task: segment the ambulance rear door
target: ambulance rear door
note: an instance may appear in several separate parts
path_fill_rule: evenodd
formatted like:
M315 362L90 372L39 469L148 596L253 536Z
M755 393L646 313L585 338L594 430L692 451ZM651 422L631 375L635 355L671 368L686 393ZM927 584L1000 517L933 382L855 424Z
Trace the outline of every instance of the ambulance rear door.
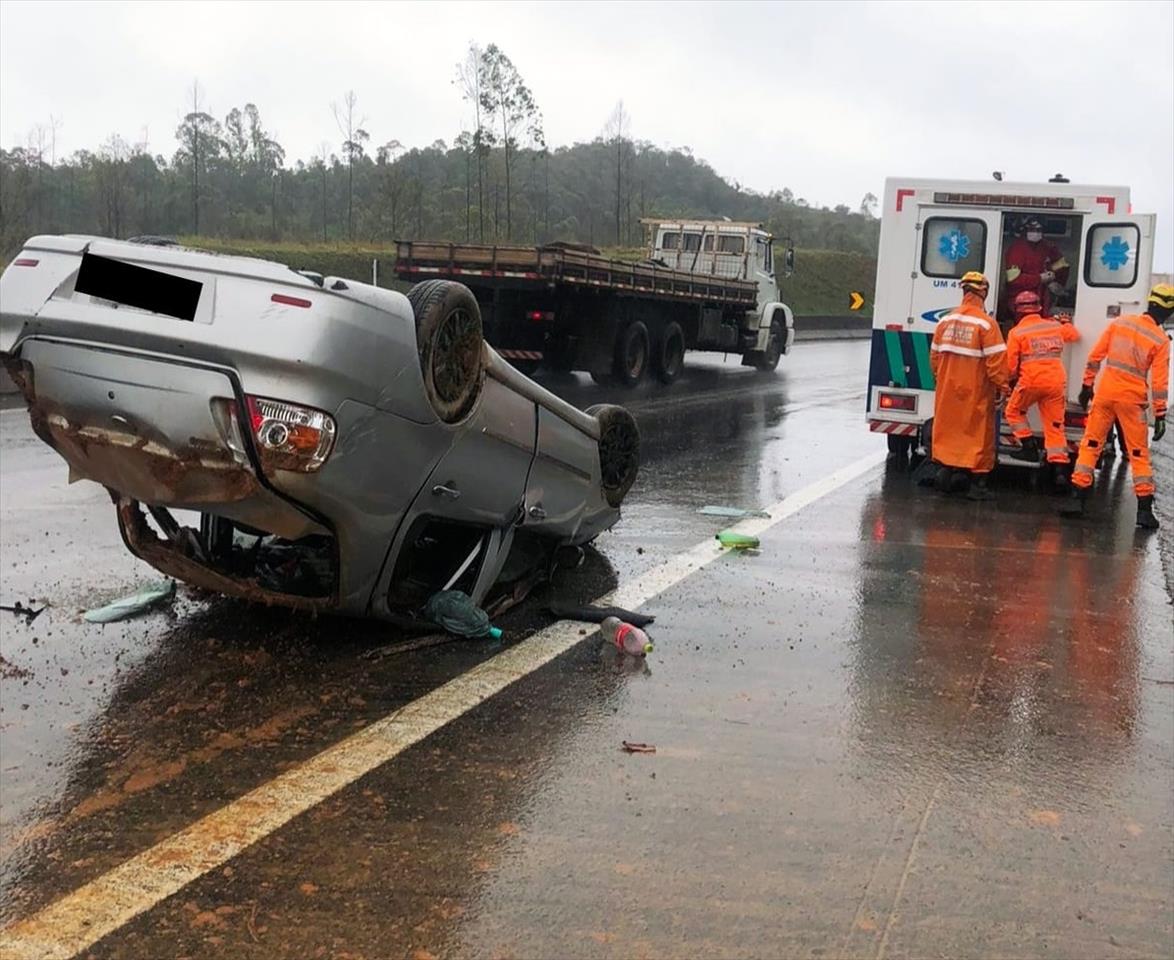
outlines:
M1074 321L1082 337L1068 349L1068 398L1073 401L1079 392L1088 355L1108 323L1117 316L1142 313L1150 286L1155 222L1154 214L1130 214L1126 215L1098 214L1085 216L1076 291Z
M930 347L938 322L962 302L959 279L968 272L978 270L991 278L996 277L999 269L1001 238L1001 213L996 209L980 209L925 205L919 208L908 314L904 325L886 324L892 381L919 393L918 420L923 421L932 415L934 381L929 366ZM993 281L986 309L994 315L996 285Z

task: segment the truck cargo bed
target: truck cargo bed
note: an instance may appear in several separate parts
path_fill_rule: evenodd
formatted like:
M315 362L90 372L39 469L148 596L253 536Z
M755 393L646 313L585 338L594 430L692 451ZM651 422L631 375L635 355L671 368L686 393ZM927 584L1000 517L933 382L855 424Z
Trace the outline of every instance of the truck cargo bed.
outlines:
M433 278L453 278L473 287L501 286L522 287L539 284L550 287L565 284L609 290L621 295L650 299L666 299L734 305L752 309L757 303L757 285L752 281L672 269L647 261L636 263L612 259L586 249L557 244L535 246L469 244L423 241L396 241L395 272L400 279L414 281Z

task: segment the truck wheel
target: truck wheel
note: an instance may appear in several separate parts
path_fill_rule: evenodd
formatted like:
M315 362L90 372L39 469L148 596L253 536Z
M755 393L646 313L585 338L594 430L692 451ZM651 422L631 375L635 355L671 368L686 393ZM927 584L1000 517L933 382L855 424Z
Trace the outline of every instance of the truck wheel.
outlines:
M629 411L622 407L608 404L590 406L585 412L598 420L600 425L599 452L601 475L601 488L606 501L610 506L618 508L637 477L640 460L640 433L635 419Z
M472 292L462 284L444 280L429 280L416 285L407 293L415 318L418 353L427 399L439 418L444 422L453 423L462 419L474 408L484 381L483 338L480 310Z
M647 369L649 356L649 337L647 328L643 322L634 321L622 330L617 338L613 368L616 378L626 386L634 386L642 379Z
M684 363L685 341L683 330L676 321L667 324L658 342L658 349L654 359L657 378L664 384L670 384L680 376Z
M783 339L782 331L777 323L772 323L771 330L767 345L763 351L756 353L754 360L754 365L760 372L772 372L777 368L781 355Z

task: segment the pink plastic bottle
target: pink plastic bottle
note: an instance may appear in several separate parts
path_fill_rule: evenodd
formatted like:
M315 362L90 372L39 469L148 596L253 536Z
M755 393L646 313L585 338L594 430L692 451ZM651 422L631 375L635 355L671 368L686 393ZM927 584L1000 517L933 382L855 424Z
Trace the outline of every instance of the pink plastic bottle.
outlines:
M603 635L621 651L628 654L641 657L653 651L653 645L644 631L615 617L607 617L602 623L601 628Z

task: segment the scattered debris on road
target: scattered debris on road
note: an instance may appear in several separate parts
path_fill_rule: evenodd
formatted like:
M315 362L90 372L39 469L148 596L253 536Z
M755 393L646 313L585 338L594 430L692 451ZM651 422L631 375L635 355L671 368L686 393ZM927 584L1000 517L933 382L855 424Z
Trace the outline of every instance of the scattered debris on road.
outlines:
M14 605L0 605L0 611L9 612L26 618L26 623L30 623L46 609L45 606L39 608L33 609L31 605L27 607L23 605L19 600Z
M656 754L656 749L655 745L639 742L633 742L624 740L621 747L626 753L641 753Z
M614 616L610 616L603 621L602 632L606 639L622 652L637 657L643 657L653 651L653 645L644 631L633 625L625 622Z
M0 679L25 679L32 676L31 672L12 663L0 654Z
M175 580L167 579L145 585L134 593L120 598L102 607L86 611L83 617L88 623L105 623L123 620L146 611L162 601L172 599L175 594Z
M590 623L602 623L611 616L620 620L642 628L654 622L656 617L616 607L605 607L590 605L574 605L552 600L547 607L549 612L560 619L572 620Z
M740 550L759 548L760 544L759 538L754 536L741 533L728 529L719 532L715 537L723 547Z
M730 519L738 519L753 518L770 519L770 514L766 511L718 505L705 505L696 512L701 515L719 517Z
M468 595L458 590L442 590L432 595L423 608L423 614L426 619L439 625L452 634L463 637L489 637L500 640L502 633L500 629L492 626L485 611L475 605Z
M465 638L449 633L435 634L405 640L371 649L362 653L361 657L367 660L380 660L387 657L454 642Z

